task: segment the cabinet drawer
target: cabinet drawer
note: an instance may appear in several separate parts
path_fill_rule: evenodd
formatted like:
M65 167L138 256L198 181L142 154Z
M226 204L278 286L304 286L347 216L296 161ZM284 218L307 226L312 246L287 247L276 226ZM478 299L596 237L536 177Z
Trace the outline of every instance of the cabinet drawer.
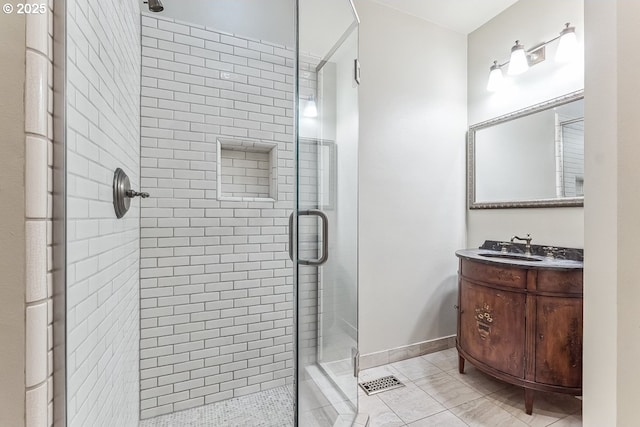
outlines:
M543 270L538 271L537 286L538 291L583 294L583 273L581 269L574 271L565 271Z
M461 270L463 276L469 279L523 289L526 288L526 281L527 275L525 269L497 266L462 259Z

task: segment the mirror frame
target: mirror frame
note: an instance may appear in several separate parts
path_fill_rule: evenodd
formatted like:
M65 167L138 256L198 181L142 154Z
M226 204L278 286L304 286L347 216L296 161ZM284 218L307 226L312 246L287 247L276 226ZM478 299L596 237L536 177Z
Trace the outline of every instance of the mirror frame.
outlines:
M494 209L517 208L536 208L559 207L582 207L584 204L584 196L576 197L553 198L543 199L533 199L517 201L476 202L475 158L476 142L476 132L483 129L563 105L577 100L584 99L584 90L580 90L539 104L470 126L467 135L467 183L468 209Z

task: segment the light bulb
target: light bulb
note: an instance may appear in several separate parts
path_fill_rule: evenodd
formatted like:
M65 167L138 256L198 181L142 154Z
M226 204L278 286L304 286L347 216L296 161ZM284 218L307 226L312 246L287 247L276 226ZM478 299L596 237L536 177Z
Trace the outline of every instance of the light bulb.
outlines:
M303 116L306 117L310 118L314 118L318 116L318 112L316 104L314 99L313 96L309 96L305 107L303 111Z
M569 62L576 56L577 50L577 40L575 32L575 27L570 27L570 23L566 23L565 28L561 31L560 36L559 44L556 52L555 61L563 63Z
M494 63L490 68L490 73L487 88L488 91L493 92L497 91L504 85L504 80L501 68L495 60Z
M511 55L509 63L508 74L511 75L516 75L521 74L527 71L529 67L528 62L524 48L524 46L520 44L518 40L517 40L511 50Z

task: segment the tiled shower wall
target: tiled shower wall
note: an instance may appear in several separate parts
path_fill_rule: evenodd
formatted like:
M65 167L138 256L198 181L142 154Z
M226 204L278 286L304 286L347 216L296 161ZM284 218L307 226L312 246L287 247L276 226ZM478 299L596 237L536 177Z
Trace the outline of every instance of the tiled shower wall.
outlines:
M112 184L114 170L119 166L129 175L133 189L139 187L140 29L140 13L138 0L119 1L116 8L111 2L67 0L67 130L67 321L67 422L69 426L137 426L139 417L139 201L134 200L128 213L121 219L116 219L112 203Z
M288 217L294 206L294 136L293 129L294 51L286 47L218 32L213 29L152 16L142 15L142 100L141 185L152 197L143 201L141 228L141 417L146 418L292 383L293 268L288 256ZM239 201L219 200L216 191L216 150L218 138L238 143L249 141L277 144L277 198L271 201Z

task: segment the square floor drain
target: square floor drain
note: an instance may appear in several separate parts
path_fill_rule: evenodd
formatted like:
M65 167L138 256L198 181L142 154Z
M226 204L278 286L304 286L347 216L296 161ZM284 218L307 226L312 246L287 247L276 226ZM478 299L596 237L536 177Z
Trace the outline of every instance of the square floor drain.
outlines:
M364 390L367 395L371 395L397 388L404 387L404 384L399 381L395 376L391 375L369 381L360 383L359 382L360 387Z

